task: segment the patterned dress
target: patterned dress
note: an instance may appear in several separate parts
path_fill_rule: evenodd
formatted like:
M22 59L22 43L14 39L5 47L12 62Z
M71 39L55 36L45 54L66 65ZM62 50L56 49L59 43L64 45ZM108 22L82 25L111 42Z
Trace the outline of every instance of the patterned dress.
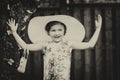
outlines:
M44 80L70 80L70 74L71 58L71 50L72 50L69 43L67 41L65 42L55 43L51 41L49 41L46 45L44 49L43 50L45 54L44 57Z

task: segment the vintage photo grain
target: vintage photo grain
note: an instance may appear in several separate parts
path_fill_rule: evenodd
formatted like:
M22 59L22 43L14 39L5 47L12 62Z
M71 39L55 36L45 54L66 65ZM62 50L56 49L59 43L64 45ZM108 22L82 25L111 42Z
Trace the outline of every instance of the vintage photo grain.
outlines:
M120 30L119 32L120 22L120 0L1 0L0 3L0 80L119 80L120 69L119 58L120 57L119 52L119 47L120 49L119 43L120 39L119 38Z

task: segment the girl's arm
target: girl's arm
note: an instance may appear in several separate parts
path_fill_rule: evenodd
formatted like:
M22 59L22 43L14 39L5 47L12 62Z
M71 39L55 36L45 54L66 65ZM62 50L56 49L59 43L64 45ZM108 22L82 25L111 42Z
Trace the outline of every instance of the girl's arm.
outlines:
M43 43L35 44L26 44L20 37L17 33L16 31L18 26L18 23L15 24L15 20L12 19L7 22L7 23L10 27L13 35L18 44L24 49L27 49L33 51L41 50L43 47Z
M95 20L95 22L96 30L94 34L90 40L89 42L75 42L70 44L72 44L72 48L75 49L84 49L93 48L95 45L98 39L99 34L101 29L102 22L102 18L99 14L98 16L98 20Z

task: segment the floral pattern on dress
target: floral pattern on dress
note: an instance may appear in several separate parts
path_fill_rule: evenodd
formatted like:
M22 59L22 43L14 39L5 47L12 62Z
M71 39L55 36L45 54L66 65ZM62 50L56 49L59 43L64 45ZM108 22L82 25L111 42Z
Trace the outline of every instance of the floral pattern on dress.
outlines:
M51 41L49 41L46 45L44 49L43 50L45 54L44 57L44 80L70 80L70 74L71 58L71 50L72 50L69 43L67 41L65 42L55 43Z

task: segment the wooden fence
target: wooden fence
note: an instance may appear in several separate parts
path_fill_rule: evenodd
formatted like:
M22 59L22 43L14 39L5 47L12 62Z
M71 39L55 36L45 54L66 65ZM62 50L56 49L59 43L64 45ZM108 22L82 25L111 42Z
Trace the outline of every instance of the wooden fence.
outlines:
M115 72L117 71L116 66L119 64L116 62L118 58L116 58L118 53L116 50L117 50L117 46L118 34L117 30L120 25L119 23L120 11L119 12L120 7L119 4L109 3L110 4L102 3L92 3L88 4L82 3L78 3L80 4L73 4L65 5L59 8L53 8L55 9L49 8L39 8L38 13L38 14L45 15L63 14L70 15L78 19L83 24L84 24L86 32L86 36L84 40L85 41L89 41L94 32L95 28L94 24L95 16L95 15L100 14L102 15L103 20L102 29L97 43L94 49L90 49L82 51L80 50L73 50L72 65L72 70L71 75L72 80L117 80L118 78L118 74ZM35 59L37 59L36 56ZM78 35L80 35L79 33Z

